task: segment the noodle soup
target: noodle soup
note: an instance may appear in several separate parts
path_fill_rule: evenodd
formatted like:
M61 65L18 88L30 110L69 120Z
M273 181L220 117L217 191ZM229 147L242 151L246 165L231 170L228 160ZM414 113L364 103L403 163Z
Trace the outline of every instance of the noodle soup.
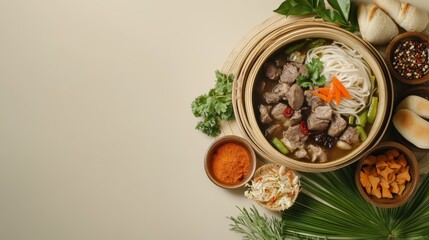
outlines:
M376 82L370 68L361 55L349 47L339 42L326 39L304 39L289 44L281 48L265 61L256 79L253 94L253 107L258 124L266 139L279 151L289 157L307 162L327 162L331 159L337 159L343 156L361 144L365 140L375 118L378 101Z

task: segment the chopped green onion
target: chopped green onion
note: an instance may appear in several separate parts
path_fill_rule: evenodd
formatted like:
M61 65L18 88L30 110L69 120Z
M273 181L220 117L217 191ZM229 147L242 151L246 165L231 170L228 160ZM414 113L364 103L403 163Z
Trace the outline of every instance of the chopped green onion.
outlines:
M348 124L351 125L353 125L355 121L354 115L350 115L348 120Z
M294 52L303 47L306 42L305 40L304 42L303 42L293 45L285 50L285 52L288 56L289 55L293 52Z
M375 79L376 79L374 75L372 75L370 76L371 88L371 93L374 89L375 87Z
M367 118L368 110L366 110L360 114L359 115L357 119L356 120L356 124L359 125L363 127L365 127L367 122L368 116Z
M368 121L369 123L373 123L375 119L377 112L378 101L378 97L374 96L371 99L371 101L369 109L367 115Z
M277 138L274 138L272 142L273 144L281 153L287 155L285 154L289 153L289 151L285 145Z
M308 43L306 46L307 49L310 49L315 47L322 46L324 43L325 45L326 40L324 39L317 39L313 41Z
M360 133L359 134L360 139L362 142L366 140L367 136L365 131L363 127L361 126L356 126L356 130Z

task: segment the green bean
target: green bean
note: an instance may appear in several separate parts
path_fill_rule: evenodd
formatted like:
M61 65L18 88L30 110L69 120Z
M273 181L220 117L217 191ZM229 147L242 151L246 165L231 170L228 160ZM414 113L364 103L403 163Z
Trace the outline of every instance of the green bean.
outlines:
M368 117L367 118L368 110L366 110L360 114L359 115L357 119L356 120L356 124L362 126L364 128L366 125Z
M378 101L378 97L374 96L371 99L371 101L369 109L367 115L368 121L369 123L373 123L375 119L377 112Z
M371 88L371 93L374 89L375 87L375 76L373 75L370 76Z
M350 115L348 121L349 125L353 125L355 122L355 120L354 115Z
M308 43L306 46L307 49L310 49L315 47L322 46L324 43L325 45L326 40L324 39L317 39L313 41Z
M285 52L288 56L289 55L293 52L294 52L303 47L306 42L307 41L303 41L303 42L293 45L285 50Z
M359 134L360 139L362 142L366 140L367 136L367 135L363 127L361 126L356 126L356 130L360 133Z
M285 145L277 138L274 138L272 142L273 144L281 153L287 155L285 154L289 153L289 151Z

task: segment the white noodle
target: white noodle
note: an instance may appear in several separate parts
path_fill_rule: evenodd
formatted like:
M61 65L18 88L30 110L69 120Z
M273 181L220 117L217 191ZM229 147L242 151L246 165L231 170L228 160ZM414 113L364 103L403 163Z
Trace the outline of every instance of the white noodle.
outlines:
M340 105L336 105L333 100L330 104L334 112L348 116L353 115L357 117L360 112L367 106L368 100L371 93L371 84L370 80L371 70L363 58L358 52L343 44L338 42L333 42L332 44L313 48L307 52L306 63L310 62L312 58L317 57L323 62L323 68L322 75L326 76L328 86L334 76L341 82L351 95L350 99L342 98Z

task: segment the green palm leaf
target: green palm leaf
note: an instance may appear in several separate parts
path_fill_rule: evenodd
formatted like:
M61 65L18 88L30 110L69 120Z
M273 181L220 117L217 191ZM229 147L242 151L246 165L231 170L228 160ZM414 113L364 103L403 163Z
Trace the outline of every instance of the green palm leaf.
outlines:
M297 200L297 203L290 209L284 212L282 219L286 229L285 233L307 233L314 235L331 239L394 239L429 238L429 196L428 192L429 188L429 178L425 177L415 197L403 206L397 208L385 209L376 207L366 202L359 194L354 184L354 166L335 171L319 174L303 173L301 180L302 186L305 190Z
M302 173L301 184L304 189L293 206L284 212L281 219L271 219L259 215L256 208L252 208L252 214L242 215L236 218L229 218L235 222L235 229L247 230L240 233L251 232L256 229L253 219L258 219L259 229L263 220L267 226L277 226L276 233L281 233L283 239L363 239L367 240L376 239L429 239L429 175L424 176L415 196L407 203L397 208L384 209L376 207L366 202L360 195L354 184L354 165L333 172L321 173ZM245 235L243 239L265 239L263 231L258 238L253 238ZM238 224L235 220L242 219L247 217L246 224Z

